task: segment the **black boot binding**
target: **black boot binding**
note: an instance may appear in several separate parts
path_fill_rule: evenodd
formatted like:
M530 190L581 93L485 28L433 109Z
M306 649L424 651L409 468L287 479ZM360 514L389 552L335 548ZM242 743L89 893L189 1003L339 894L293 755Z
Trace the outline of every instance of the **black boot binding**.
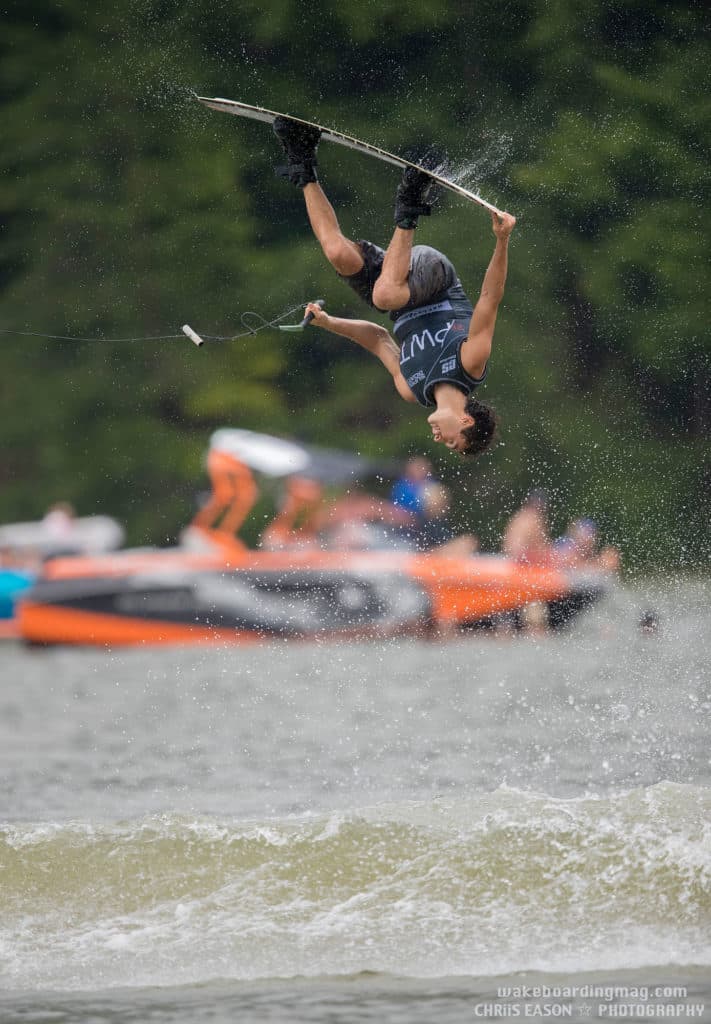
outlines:
M276 175L287 178L294 186L303 187L307 184L318 180L316 169L317 165L316 152L321 134L320 129L299 123L288 118L279 116L273 121L273 130L281 144L287 159L287 165L276 168Z
M396 193L395 212L394 218L396 226L408 230L416 228L419 216L431 214L432 205L436 200L440 190L435 182L428 174L413 167L406 167ZM420 162L424 167L436 172L446 169L446 157L432 150L425 155Z

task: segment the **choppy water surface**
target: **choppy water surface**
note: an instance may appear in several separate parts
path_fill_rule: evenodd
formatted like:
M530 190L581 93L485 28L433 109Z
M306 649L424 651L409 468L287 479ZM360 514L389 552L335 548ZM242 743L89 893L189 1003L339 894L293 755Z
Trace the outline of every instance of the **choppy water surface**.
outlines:
M711 707L711 621L708 584L691 581L617 593L563 636L532 638L473 636L447 643L398 642L119 652L0 649L0 1018L4 1021L469 1021L510 1015L646 1019L669 1012L682 1019L711 1019L711 769L707 724ZM659 611L660 632L643 635L637 623L648 606Z

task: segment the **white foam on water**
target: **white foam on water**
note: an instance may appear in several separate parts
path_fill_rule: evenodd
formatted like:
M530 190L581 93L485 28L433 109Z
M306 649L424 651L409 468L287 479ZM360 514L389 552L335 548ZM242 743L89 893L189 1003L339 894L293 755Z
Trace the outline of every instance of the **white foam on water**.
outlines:
M711 963L711 793L700 787L664 783L610 796L565 800L505 788L468 798L382 805L347 813L249 823L163 817L116 825L16 826L0 832L0 868L4 882L0 905L0 949L5 953L1 984L10 989L47 988L63 990L198 983L218 978L238 980L285 977L349 975L369 971L414 977L503 974L519 971L565 972Z

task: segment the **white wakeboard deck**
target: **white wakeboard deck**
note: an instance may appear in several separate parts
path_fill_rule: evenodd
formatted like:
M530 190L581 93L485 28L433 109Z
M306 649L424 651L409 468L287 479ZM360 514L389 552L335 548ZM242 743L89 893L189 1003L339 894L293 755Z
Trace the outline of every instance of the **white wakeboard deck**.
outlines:
M500 210L477 194L429 170L389 152L338 131L289 115L283 115L270 110L219 97L212 98L195 95L198 101L213 110L262 121L271 124L276 117L282 116L294 121L321 130L321 139L336 143L377 158L401 168L413 167L426 173L439 184L456 194L483 207L492 213L501 214Z

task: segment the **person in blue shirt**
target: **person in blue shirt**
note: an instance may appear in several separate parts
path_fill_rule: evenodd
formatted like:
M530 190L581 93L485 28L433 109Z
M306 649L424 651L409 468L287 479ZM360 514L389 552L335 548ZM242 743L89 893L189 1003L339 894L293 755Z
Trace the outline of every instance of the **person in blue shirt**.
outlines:
M430 214L435 182L426 172L407 167L397 191L395 206L395 230L387 251L366 240L354 241L343 235L333 208L318 181L315 156L321 131L283 117L275 118L274 129L287 157L287 166L280 171L293 184L302 189L311 227L327 258L340 277L371 307L390 314L396 341L384 327L369 321L332 317L314 303L307 306L315 325L351 339L376 356L390 373L400 398L433 409L428 418L434 440L462 454L477 454L490 446L497 425L494 410L475 399L473 393L485 378L497 316L507 276L509 238L516 221L509 213L492 214L492 226L496 242L476 306L472 305L449 258L430 246L414 244L414 232L420 216Z
M432 467L430 461L422 456L415 456L408 459L401 476L395 480L392 488L391 497L393 504L417 517L421 517L423 513L425 502L424 498L426 485L431 481Z

